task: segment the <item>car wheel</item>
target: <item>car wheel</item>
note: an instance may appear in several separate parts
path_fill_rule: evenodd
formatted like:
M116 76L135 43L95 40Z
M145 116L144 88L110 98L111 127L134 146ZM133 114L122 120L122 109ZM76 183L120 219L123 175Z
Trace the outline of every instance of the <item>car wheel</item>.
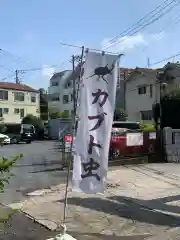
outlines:
M13 137L11 140L11 143L14 144L18 144L19 142L17 137Z

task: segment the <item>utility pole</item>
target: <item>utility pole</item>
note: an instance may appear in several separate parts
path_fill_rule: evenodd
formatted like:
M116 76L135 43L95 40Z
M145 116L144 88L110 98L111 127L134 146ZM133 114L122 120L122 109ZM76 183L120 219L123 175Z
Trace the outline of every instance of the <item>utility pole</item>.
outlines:
M150 68L150 58L148 56L147 61L147 67Z
M19 71L17 69L15 72L15 78L16 84L19 84L20 83L18 73L19 75Z
M73 119L75 122L76 118L75 120L76 114L76 80L74 76L75 66L75 57L73 54L72 59L72 63L73 77L73 113L74 117L73 115L74 119Z

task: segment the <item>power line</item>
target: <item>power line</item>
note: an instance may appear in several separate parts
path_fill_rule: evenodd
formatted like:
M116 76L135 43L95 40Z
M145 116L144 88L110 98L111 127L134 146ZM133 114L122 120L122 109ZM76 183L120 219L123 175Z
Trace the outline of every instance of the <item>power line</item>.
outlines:
M171 56L158 61L151 64L149 65L152 66L153 66L163 62L171 59L175 57L180 56L180 53L178 53L176 54Z
M173 8L180 4L180 2L175 0L172 0L171 2L167 4L163 7L157 12L154 14L148 19L145 18L151 14L151 13L148 14L143 18L133 25L133 26L138 25L135 28L128 28L127 30L123 31L120 35L114 38L114 39L115 40L126 35L132 36L136 34L138 32L142 30L146 27L152 24L157 21L161 18L166 14L170 12ZM113 43L104 48L105 50L125 40L126 39L121 39L118 41L116 41ZM161 5L162 7L162 4L157 7L157 8L152 11L150 12L154 12L158 7L159 9ZM163 10L167 10L165 12L161 13ZM110 42L113 41L113 38L112 40L111 38ZM171 6L172 5L175 1L175 4ZM166 0L164 3L165 3L168 1ZM142 21L142 22L140 25L139 23ZM128 29L132 29L133 30L128 30ZM153 18L154 16L154 20Z
M14 74L9 75L1 79L0 80L0 81L4 81L7 80L7 79L15 76L15 72Z
M79 46L71 44L60 42L60 45L64 45L65 46L77 48L82 49L82 46ZM103 52L103 50L102 49L88 48L88 47L85 49L97 52ZM107 51L106 52L106 53L113 54L117 54L119 53L115 53Z
M171 2L167 4L166 3L167 2L169 1L167 0L162 4L161 4L158 6L153 10L142 18L137 22L127 29L122 32L119 36L117 36L110 40L110 42L116 40L118 40L119 37L122 37L129 34L133 31L137 29L137 28L143 26L141 25L145 23L144 20L147 22L147 21L151 20L151 18L156 16L158 14L162 12L162 10L164 10L166 8L175 1L177 0L172 0ZM151 16L150 15L156 11L156 10L160 8L161 6L161 9L157 12ZM151 17L147 19L146 19L149 15ZM164 7L162 7L164 3L165 4L166 4ZM116 43L115 41L114 44ZM168 10L169 12L169 9ZM136 28L133 28L134 27Z
M16 59L16 62L20 62L27 65L31 65L32 67L32 64L27 61L24 60L20 57L8 51L1 48L0 49L0 53L1 51L4 55L5 54L10 57Z
M147 14L145 16L140 19L135 23L133 25L126 29L122 32L121 31L120 35L115 37L110 40L111 41L117 40L118 38L125 34L127 34L125 33L129 31L133 28L137 26L135 25L137 25L143 21L149 16L157 10L164 4L170 0L167 0L165 1L161 4L156 7L154 8L156 9L154 9Z
M171 30L173 26L178 25L179 22L180 24L180 14L176 14L178 15L174 18L173 18L171 22L169 20L168 23L170 22L170 24L166 24L164 28L161 28L159 35L158 33L157 35L154 39L153 37L153 41L158 41L162 39L165 33L166 34L170 28ZM151 45L147 45L143 47L142 51L145 52L145 50L147 50L150 46ZM176 12L179 13L179 10ZM151 66L151 64L148 65Z
M14 72L14 71L8 68L3 65L0 65L0 67L1 67L9 71L10 72Z

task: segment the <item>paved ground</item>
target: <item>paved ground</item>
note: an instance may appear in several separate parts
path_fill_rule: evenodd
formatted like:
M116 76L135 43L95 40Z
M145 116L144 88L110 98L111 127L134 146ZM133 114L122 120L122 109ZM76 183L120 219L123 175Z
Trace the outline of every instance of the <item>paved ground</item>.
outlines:
M172 237L168 239L176 239L175 236L180 236L180 169L179 164L147 164L135 166L119 167L111 168L108 175L109 187L105 195L98 195L90 196L69 192L67 225L70 234L80 240L91 239L95 240L104 239L120 239L131 240L151 239L150 235L162 235L154 239L164 239L168 234L163 235L163 232L171 232ZM25 144L7 146L0 148L0 156L6 156L10 157L23 152L24 158L18 161L17 165L13 170L14 175L1 198L0 202L8 204L19 203L10 207L18 207L24 212L31 216L36 220L50 229L58 229L63 214L64 184L66 177L66 171L61 171L61 156L57 149L55 141L38 141L29 145ZM21 213L16 213L13 217L10 226L4 231L4 235L0 234L0 239L10 240L13 239L26 239L25 236L28 235L28 239L35 240L44 239L55 234L45 229L25 216ZM24 227L28 231L23 231ZM42 191L34 191L38 189Z
M57 149L57 143L54 141L40 141L38 142L34 142L30 144L9 145L9 146L0 147L0 156L4 156L11 157L18 154L23 153L24 155L23 159L18 160L17 165L13 168L13 172L14 176L10 179L10 184L6 185L5 192L2 197L0 201L7 204L19 201L26 198L26 193L31 192L36 189L46 188L49 186L54 185L65 182L66 172L61 172L61 153Z
M168 236L170 231L176 237L180 232L180 180L177 175L173 174L172 170L180 166L177 164L166 164L162 166L162 164L154 164L152 165L145 165L122 167L108 173L108 188L105 195L87 195L78 193L74 193L69 190L68 207L67 218L66 223L70 234L79 239L92 239L96 240L103 239L147 239L151 239L151 235L162 235L157 239L164 240ZM64 194L65 186L61 184L50 189L45 189L40 192L33 192L27 201L22 202L18 205L13 205L10 207L18 207L24 212L33 217L37 221L51 229L57 229L62 219L63 212ZM177 239L173 237L167 239ZM162 234L166 232L165 236Z
M9 220L7 224L0 224L0 240L26 240L24 239L33 240L44 240L56 235L56 233L51 231L50 231L41 225L37 223L36 223L27 217L22 212L18 212L18 211L13 214L11 219ZM0 205L0 216L7 216L9 212L10 213L13 211L9 209Z

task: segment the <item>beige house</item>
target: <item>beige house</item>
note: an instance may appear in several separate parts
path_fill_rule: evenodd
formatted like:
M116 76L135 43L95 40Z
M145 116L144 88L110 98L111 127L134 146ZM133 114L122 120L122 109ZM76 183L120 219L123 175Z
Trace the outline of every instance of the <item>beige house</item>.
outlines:
M163 68L159 69L135 68L126 80L125 103L126 111L128 116L128 120L133 121L139 121L152 122L152 105L160 101L160 84L157 78L157 73L164 71L166 72L167 80L163 79L162 82L166 89L161 89L161 94L171 91L175 89L180 88L180 64L168 63Z
M26 85L13 83L1 82L0 83L0 122L9 123L20 123L22 119L22 118L28 114L32 114L35 116L39 117L40 115L40 96L38 91Z

